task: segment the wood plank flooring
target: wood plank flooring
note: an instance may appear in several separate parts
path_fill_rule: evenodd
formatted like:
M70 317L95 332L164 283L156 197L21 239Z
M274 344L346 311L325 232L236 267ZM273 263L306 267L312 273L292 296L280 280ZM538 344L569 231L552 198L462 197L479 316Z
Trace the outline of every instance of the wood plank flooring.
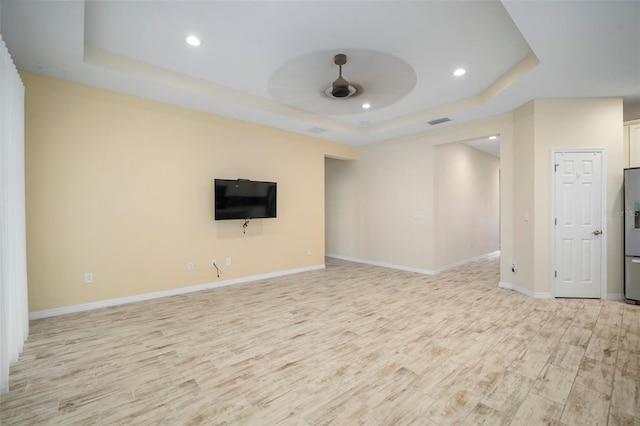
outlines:
M10 392L0 398L0 422L4 425L220 424L275 425L430 425L467 424L640 425L640 307L612 301L588 300L535 300L498 287L498 261L478 262L453 269L433 277L327 258L327 269L167 298L33 321L30 337L18 362L11 367Z

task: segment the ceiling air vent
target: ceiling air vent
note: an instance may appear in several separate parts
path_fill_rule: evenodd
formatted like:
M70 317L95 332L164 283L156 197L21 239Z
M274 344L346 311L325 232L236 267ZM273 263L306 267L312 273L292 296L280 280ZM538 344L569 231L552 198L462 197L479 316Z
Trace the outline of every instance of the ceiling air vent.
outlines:
M319 134L324 132L328 130L327 129L318 127L314 127L307 129L307 132L313 133L315 134Z
M446 117L444 117L442 118L437 119L430 121L428 121L428 124L433 126L436 125L447 122L451 121L452 120Z

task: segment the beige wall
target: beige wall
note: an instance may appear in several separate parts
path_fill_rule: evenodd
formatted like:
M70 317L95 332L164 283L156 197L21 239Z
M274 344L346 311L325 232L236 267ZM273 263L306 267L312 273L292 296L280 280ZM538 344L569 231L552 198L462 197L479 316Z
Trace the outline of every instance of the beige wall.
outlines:
M511 155L512 122L511 114L503 114L498 116L443 128L393 141L367 145L360 148L357 162L328 163L326 179L327 185L327 206L339 206L339 210L327 214L327 250L329 254L433 272L442 265L436 257L437 249L434 177L435 173L435 149L439 145L495 135L501 135L501 155ZM511 178L512 169L510 163L501 167L503 189L507 195L501 199L500 212L503 218L500 249L502 253L501 271L508 271L511 260L512 243L510 239L512 220ZM415 213L422 213L424 218L416 218Z
M429 270L434 268L433 242L429 237L433 235L433 170L430 163L434 147L416 140L402 142L374 144L361 147L358 156L359 184L358 188L359 200L358 210L359 214L358 250L355 257L384 263ZM417 212L424 212L424 218L418 220L413 216Z
M623 157L623 119L622 100L618 98L591 98L589 99L540 99L534 101L535 131L535 147L534 151L535 183L534 187L535 207L535 237L534 250L536 273L535 278L536 292L551 292L552 261L551 252L552 248L551 203L551 149L572 148L605 148L606 161L607 199L604 207L607 230L607 282L608 294L622 294L623 224L621 215L605 213L622 211Z
M514 137L512 161L513 167L513 190L512 194L513 200L513 256L510 262L516 265L517 270L515 273L508 271L502 281L515 285L532 293L534 292L534 273L535 269L533 245L534 233L534 183L535 175L533 159L534 153L534 103L532 101L515 110L513 116L513 133ZM503 163L508 160L504 158Z
M324 264L324 178L325 156L355 158L357 150L353 147L162 104L27 73L22 73L26 89L26 167L27 237L30 310L35 311L122 297L198 284ZM213 221L213 178L245 178L278 182L278 218L252 221L243 236L241 221ZM216 258L224 273L218 280L211 269L210 261ZM83 284L84 272L94 272L94 284ZM195 262L195 271L187 271L188 261ZM231 267L224 266L225 257L232 257Z
M435 257L438 268L499 250L499 173L500 163L499 159L462 143L452 143L435 146L434 158L435 234Z
M358 161L353 164L345 164L341 178L333 180L332 185L340 183L345 191L351 191L351 197L344 191L340 196L349 202L340 206L343 215L350 220L341 221L339 214L331 224L327 245L338 255L426 270L436 270L442 265L440 257L445 239L439 239L434 235L439 229L437 215L433 210L439 183L433 179L438 173L434 153L438 145L497 134L501 136L500 248L501 252L500 281L531 295L545 297L552 293L551 183L551 150L565 148L602 148L606 149L607 185L606 211L620 211L623 159L622 102L617 98L598 98L594 99L544 99L531 101L511 113L459 125L454 125L394 141L369 145L361 148ZM607 215L607 293L615 295L622 293L622 220L616 215ZM337 240L334 235L353 232L353 223L357 224L354 239ZM424 220L415 220L415 211L424 211ZM511 263L517 264L517 273L511 271ZM332 179L328 168L328 182Z
M359 228L358 208L359 198L357 188L357 161L342 160L327 158L325 162L325 193L326 197L325 206L325 250L327 254L334 255L341 253L355 253L358 239L357 235Z
M596 98L592 99L537 99L526 104L514 111L514 142L513 146L514 182L513 196L514 200L514 258L519 270L505 281L537 296L548 296L553 294L552 190L552 150L585 148L605 150L606 166L607 198L603 207L607 230L607 245L605 249L607 256L607 294L618 295L622 293L622 219L617 215L608 215L607 212L621 211L622 205L622 176L624 151L622 121L622 103L620 98Z
M394 145L384 143L364 146L359 149L357 161L351 162L328 159L326 167L326 221L327 254L336 255L427 270L433 266L432 242L424 236L433 234L433 216L432 171L429 162L432 146L422 146L414 141L400 144L410 150L411 154L405 154ZM414 212L424 212L425 218L414 219Z
M510 113L458 125L449 126L394 141L360 147L357 161L338 161L324 157L355 159L357 148L184 109L23 72L26 89L26 146L27 228L30 310L35 311L217 281L209 265L211 259L233 258L233 265L224 268L221 280L323 264L325 249L325 188L326 184L327 253L426 270L442 267L435 235L437 224L434 158L437 146L497 134L501 135L501 280L536 293L549 292L551 267L550 198L550 153L552 148L593 147L607 148L608 210L621 209L622 155L622 107L620 99L537 100ZM212 218L212 180L217 177L278 181L278 219L253 221L244 236L239 221L216 222ZM608 293L621 293L621 218L608 217ZM83 284L84 272L94 272L95 284ZM196 271L187 272L187 261L195 262ZM518 263L518 273L510 273L511 262Z

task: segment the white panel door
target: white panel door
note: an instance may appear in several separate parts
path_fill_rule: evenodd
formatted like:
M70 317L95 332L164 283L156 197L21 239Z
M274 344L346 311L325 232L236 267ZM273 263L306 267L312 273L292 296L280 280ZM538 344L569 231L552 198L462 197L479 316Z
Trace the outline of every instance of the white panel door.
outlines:
M557 152L555 156L555 218L554 234L555 254L554 293L556 297L600 298L602 281L602 252L603 248L602 225L603 218L602 211L602 152Z

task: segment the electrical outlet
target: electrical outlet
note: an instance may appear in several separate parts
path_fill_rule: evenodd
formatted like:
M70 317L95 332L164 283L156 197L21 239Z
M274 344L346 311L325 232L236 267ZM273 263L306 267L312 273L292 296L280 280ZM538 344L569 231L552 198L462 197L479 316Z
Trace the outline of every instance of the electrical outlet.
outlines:
M517 271L517 265L514 263L513 262L511 269L513 273L516 273Z
M226 266L231 266L232 262L232 258L231 257L227 257L225 262Z
M188 265L188 271L193 271L194 269L194 265L193 261L189 261L187 267Z
M93 283L93 273L89 272L84 274L84 282L85 284L89 284Z
M312 250L313 249L309 248L307 250L307 254L309 257L312 253Z

